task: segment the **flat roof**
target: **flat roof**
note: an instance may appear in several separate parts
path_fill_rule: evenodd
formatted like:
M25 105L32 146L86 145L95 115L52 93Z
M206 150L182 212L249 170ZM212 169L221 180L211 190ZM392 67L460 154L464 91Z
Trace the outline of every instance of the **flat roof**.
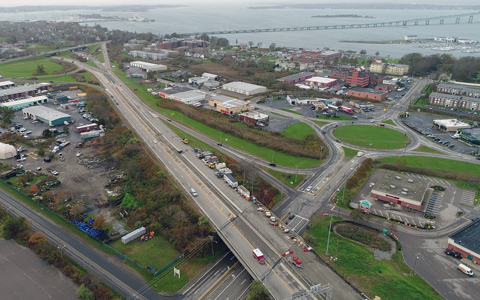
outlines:
M150 63L151 62L137 61L133 61L129 63L132 64L138 64L146 66L154 67L159 66L163 66L165 65Z
M256 120L260 120L265 119L269 117L267 114L263 114L258 112L245 112L240 114L239 115L239 116L243 116Z
M441 83L437 86L437 90L441 88L450 89L454 89L465 92L469 92L480 93L480 88L476 88L474 85L473 87L455 84L449 83Z
M428 181L424 179L403 174L391 171L385 170L383 174L379 177L374 186L372 190L375 190L393 195L411 200L419 203L419 205L422 201L427 188L428 188ZM406 195L401 194L404 188L408 190ZM402 179L396 179L396 176L400 177ZM395 186L395 188L391 188L390 185ZM412 180L414 182L408 182L408 180Z
M155 91L162 93L168 94L171 95L184 92L190 91L194 90L193 89L185 87L167 87L169 88L164 88L156 90Z
M373 94L377 94L382 95L389 92L384 91L380 91L372 89L368 89L352 88L354 89L349 89L349 91L352 90L354 91L368 93Z
M259 88L266 89L266 87L258 85L248 83L244 82L232 82L230 83L224 84L223 87L225 90L225 87L238 89L247 91L251 91L255 90Z
M450 235L449 238L454 240L455 243L472 251L476 253L480 253L480 219L469 224Z
M178 93L174 94L174 98L177 99L183 99L196 98L200 96L203 97L205 97L205 94L201 92L195 90L191 90L186 92Z
M0 96L5 95L9 95L14 94L27 92L37 90L38 88L47 86L48 87L52 85L49 83L36 83L38 84L23 85L5 89L0 90Z
M32 115L37 116L46 120L52 121L60 118L71 117L70 115L51 109L40 105L39 106L35 106L29 107L22 109L23 113L27 113Z
M325 51L322 51L321 54L324 55L332 55L341 53L337 51L336 51L329 50Z
M310 76L314 76L317 74L314 72L303 72L299 73L287 76L277 79L277 81L286 81L295 80L303 77Z
M313 77L308 79L306 79L310 82L326 83L330 83L338 80L333 78L319 77Z
M468 124L463 122L456 119L442 119L440 120L433 120L433 123L438 125L442 125L446 127L450 127L455 126L455 127L462 126L468 126L468 128L472 127Z
M4 81L0 82L0 87L2 86L11 85L15 85L15 83L11 81Z
M37 96L39 97L34 97L26 99L19 100L10 102L7 102L0 104L2 106L8 107L13 106L20 105L25 103L29 103L36 102L42 100L49 99L45 96Z
M460 129L466 136L470 136L478 140L480 140L480 128L472 128L470 129Z
M236 100L236 98L223 95L221 95L213 94L209 97L217 101L224 102L232 100Z
M388 63L389 66L398 67L409 67L409 65L400 64L396 64ZM385 63L383 62L377 63L379 62L375 62L372 64L379 65L385 65Z
M246 101L244 101L236 99L231 99L233 100L226 101L219 105L225 108L227 108L229 109L241 106L244 106L248 104Z
M430 95L430 97L446 99L457 101L460 100L476 100L478 101L480 99L468 97L456 95L440 93L436 92L432 92Z

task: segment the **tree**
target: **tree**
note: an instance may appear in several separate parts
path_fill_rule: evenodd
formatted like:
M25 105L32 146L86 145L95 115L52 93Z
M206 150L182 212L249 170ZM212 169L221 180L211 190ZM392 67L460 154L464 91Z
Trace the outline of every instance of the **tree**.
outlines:
M152 72L147 72L147 80L154 81L156 81L155 74Z
M65 134L69 134L69 127L66 125L63 126L63 131Z
M36 232L30 236L29 241L28 239L29 244L34 245L42 241L46 240L46 239L45 235L41 232Z
M1 106L0 107L0 118L3 122L5 124L11 124L14 117L14 110L7 107Z
M18 184L23 186L24 185L27 183L27 179L23 176L21 177L19 177L19 179L17 181Z
M363 49L359 52L359 54L364 55L368 54L367 53L367 51Z
M94 293L83 284L77 289L76 294L78 298L85 300L95 300L95 298Z
M37 153L38 155L43 157L45 155L45 151L42 147L41 149L39 149Z
M105 227L106 223L105 218L104 219L103 215L100 215L96 217L94 222L93 223L93 227L96 228L101 228Z
M275 50L276 46L276 44L275 43L271 43L269 47L270 50L273 51Z
M68 198L68 195L63 192L59 191L61 192L59 192L55 195L54 200L56 204L59 204L63 202Z
M70 210L70 214L74 216L81 214L86 210L83 204L75 204Z
M17 219L12 217L8 219L5 223L3 227L3 237L8 240L14 238L21 232L28 228L28 225L24 217L17 218Z
M197 222L198 226L201 226L203 224L208 224L209 222L209 218L206 216L200 216L199 219L198 224Z
M364 220L365 218L365 214L362 209L358 208L357 208L352 211L351 210L350 216L356 223L357 221L358 220Z
M130 207L134 205L135 199L128 193L126 193L122 201L122 206L126 207Z
M30 191L33 195L34 194L38 191L38 190L37 186L33 184L32 186L31 184Z
M270 299L268 290L265 287L259 280L255 280L251 285L250 290L248 294L246 299L249 300L268 300Z
M38 64L40 65L37 65L36 73L39 74L46 74L44 65L42 64Z
M261 48L261 47L263 43L262 42L258 42L257 44L257 48Z
M253 41L249 41L248 44L250 48L254 45L254 42Z
M380 54L378 50L375 54L377 56L381 55Z

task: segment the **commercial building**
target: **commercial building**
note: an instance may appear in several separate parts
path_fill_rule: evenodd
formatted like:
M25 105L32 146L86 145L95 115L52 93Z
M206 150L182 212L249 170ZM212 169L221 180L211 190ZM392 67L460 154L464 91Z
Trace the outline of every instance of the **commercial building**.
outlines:
M1 104L0 105L1 106L7 107L14 110L23 109L23 108L38 104L50 102L46 96L37 96L39 97L34 97L10 102L6 102Z
M2 143L0 143L0 159L6 159L15 157L17 154L17 152L14 146L8 144Z
M23 108L23 115L32 118L30 119L35 119L51 126L63 125L65 121L71 121L71 116L67 114L42 106L31 106L33 107Z
M353 97L369 100L378 101L378 102L385 101L388 95L388 92L373 90L375 89L357 89L353 88L355 89L349 89L347 95Z
M205 40L185 39L172 38L170 39L165 39L161 42L157 43L157 48L160 49L173 49L183 47L190 49L197 48L203 48L207 46Z
M455 232L448 237L447 244L447 248L455 252L459 252L463 258L470 260L476 264L480 264L480 219L472 222Z
M337 79L333 78L319 77L313 77L308 79L304 82L308 85L310 85L320 87L328 87L334 85L338 83Z
M385 170L375 183L371 191L371 197L378 200L384 201L388 203L402 206L419 211L422 209L422 205L425 199L429 199L434 189L428 187L428 181L422 178Z
M205 77L192 77L188 79L188 82L191 84L201 85L205 83L206 82L210 81L210 79Z
M15 83L11 81L4 81L0 82L0 89L6 89L11 88L15 86Z
M442 93L456 95L469 97L474 98L480 98L480 89L471 88L466 86L456 84L444 83L440 83L437 87L437 91L438 93Z
M445 119L441 120L433 120L433 126L442 131L447 132L455 132L460 129L468 129L472 127L468 124L463 122L456 119Z
M480 128L473 128L469 129L460 129L455 133L459 135L460 139L468 143L475 145L480 145Z
M240 113L249 110L250 103L246 101L239 100L235 98L221 95L211 95L208 100L210 108L223 114L232 115Z
M155 64L147 62L139 61L132 61L134 62L130 62L130 64L132 67L136 67L141 68L141 69L146 71L147 72L158 71L162 71L167 70L167 66L159 64Z
M379 84L376 87L375 85L375 90L380 91L395 91L397 90L397 86L395 85Z
M369 82L370 86L373 86L384 83L382 82L387 79L387 76L385 75L373 74L369 74Z
M133 57L145 59L156 60L160 60L167 59L168 57L168 53L163 53L149 52L143 51L133 50L129 52L129 56L130 55Z
M291 61L296 61L302 63L309 63L320 62L324 63L327 61L338 59L342 57L342 52L332 51L309 50L302 50L299 52L293 53L291 59Z
M252 123L258 125L268 126L269 121L269 117L268 115L256 112L246 112L239 114L240 120L243 122L248 123Z
M205 100L205 98L206 94L202 92L195 90L190 90L192 91L188 91L174 94L168 97L168 99L170 99L174 101L186 104L192 104Z
M317 75L317 73L313 72L302 72L300 73L299 73L291 75L277 79L277 81L289 83L296 83L304 81Z
M216 80L218 77L218 75L209 73L204 73L203 72L202 77L207 78L210 80Z
M392 64L373 62L370 67L370 72L373 73L385 74L396 75L402 76L408 73L409 67L408 65L398 64Z
M223 84L222 89L241 94L249 96L249 95L253 95L261 93L266 92L266 87L248 83L242 82L230 82L232 83Z
M418 38L418 36L416 35L406 35L405 37L404 35L404 40L407 41L417 40Z
M0 100L14 99L20 97L25 97L27 96L36 94L47 90L53 86L49 83L40 83L36 84L27 84L19 86L17 86L0 90Z
M353 69L349 71L348 72L346 80L346 83L352 85L350 86L359 87L367 87L369 84L369 72L366 71L365 67L361 66L363 67L358 67Z
M447 94L437 93L439 92L432 92L429 97L429 104L438 105L447 107L458 108L473 110L480 110L480 98L475 98L463 96Z
M194 90L193 89L185 87L166 87L168 88L164 88L156 90L155 91L160 97L164 98L168 98L173 95L179 93L190 91Z

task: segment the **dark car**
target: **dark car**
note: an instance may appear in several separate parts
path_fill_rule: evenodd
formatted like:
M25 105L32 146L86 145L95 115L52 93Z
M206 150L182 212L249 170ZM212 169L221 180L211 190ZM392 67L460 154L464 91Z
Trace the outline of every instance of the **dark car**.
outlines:
M276 164L274 163L269 163L270 166L275 167L276 167Z
M454 252L453 256L456 258L462 258L461 254L458 252Z
M223 144L221 143L217 143L218 146L223 146Z
M445 249L445 254L453 256L454 255L453 251L449 249Z
M49 158L44 158L44 162L51 162L51 159Z
M294 213L293 215L292 213L289 217L290 220L294 219L295 217Z

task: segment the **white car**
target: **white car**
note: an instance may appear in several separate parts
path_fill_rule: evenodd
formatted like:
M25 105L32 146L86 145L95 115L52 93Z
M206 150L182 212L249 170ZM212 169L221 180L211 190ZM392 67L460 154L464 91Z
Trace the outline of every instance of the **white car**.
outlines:
M157 144L158 141L157 140L153 140L153 143L156 144Z
M23 157L19 159L17 159L17 162L22 162L26 160L26 159L27 158Z
M76 154L76 157L79 157L83 154L79 152L79 153Z
M54 175L58 175L59 174L56 170L52 170L51 173Z
M35 124L39 122L36 120L34 120L30 123Z
M24 133L26 135L33 133L29 130Z
M308 186L306 190L306 192L311 192L312 188L311 186Z

